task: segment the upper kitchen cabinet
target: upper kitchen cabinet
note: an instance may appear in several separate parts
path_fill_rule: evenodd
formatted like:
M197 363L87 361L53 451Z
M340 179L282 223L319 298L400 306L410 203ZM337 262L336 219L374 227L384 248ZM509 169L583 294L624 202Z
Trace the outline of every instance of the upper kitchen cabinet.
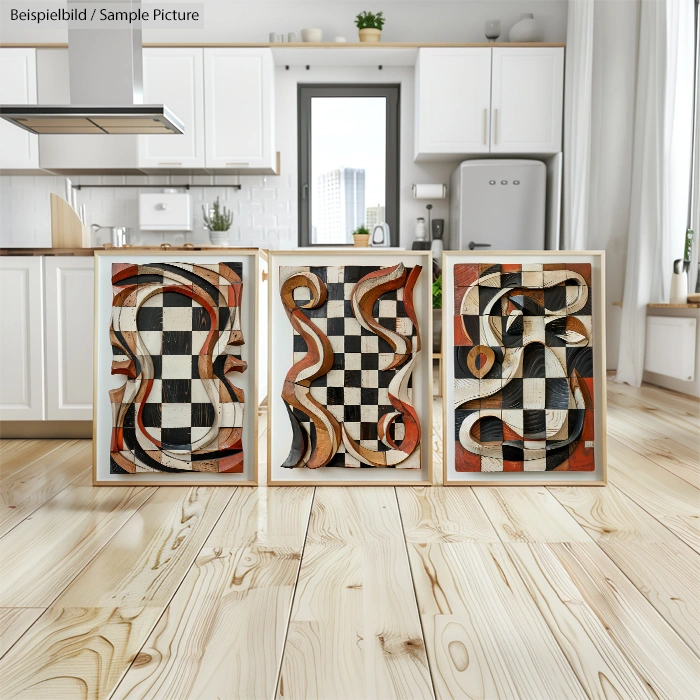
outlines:
M37 84L36 49L27 49L3 48L0 52L0 104L37 104ZM17 173L21 174L39 170L38 137L3 120L0 123L0 168L7 174Z
M146 171L205 169L205 160L203 48L173 48L169 49L144 49L143 54L143 76L144 104L165 104L185 123L185 133L181 135L139 136L139 167Z
M564 49L559 47L519 47L515 48L484 48L420 49L416 69L416 135L415 160L436 160L488 153L511 154L554 154L561 151L562 125Z
M480 48L428 48L420 50L416 66L416 83L415 87L416 105L415 154L416 160L433 159L437 156L453 157L460 154L489 152L489 118L491 83L491 50Z
M257 49L213 48L204 50L204 60L206 169L213 171L276 170L274 103L274 63L271 50L264 48Z
M564 62L564 48L494 48L492 58L492 106L491 152L508 154L521 153L538 153L547 154L561 152Z

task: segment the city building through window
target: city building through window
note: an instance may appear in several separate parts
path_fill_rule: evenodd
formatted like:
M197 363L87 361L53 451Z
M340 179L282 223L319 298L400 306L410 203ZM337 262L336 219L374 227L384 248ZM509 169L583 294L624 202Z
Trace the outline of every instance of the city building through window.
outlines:
M352 233L363 225L370 230L381 222L388 224L392 243L398 241L399 105L399 86L369 85L299 85L299 245L353 245Z

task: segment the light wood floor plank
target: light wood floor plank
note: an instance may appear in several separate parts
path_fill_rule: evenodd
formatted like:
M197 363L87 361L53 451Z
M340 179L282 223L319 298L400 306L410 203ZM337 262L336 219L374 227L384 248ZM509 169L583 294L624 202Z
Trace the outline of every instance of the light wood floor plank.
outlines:
M6 698L30 697L52 699L65 697L108 698L139 652L188 570L232 495L233 489L210 487L172 488L162 487L94 559L0 662L0 674L4 678ZM74 695L79 688L81 696Z
M700 653L700 556L637 504L611 484L606 489L594 489L578 487L549 489L565 507L672 627L696 653Z
M556 557L581 593L586 603L596 614L633 667L657 697L663 700L676 700L695 697L700 686L700 663L692 651L596 544L576 543L556 543L547 545L534 545L533 549L542 557Z
M592 700L609 700L613 698L628 698L656 700L656 696L646 687L608 633L603 624L591 609L564 569L545 544L518 544L506 545L506 549L517 568L531 595L588 696Z
M565 508L594 541L600 542L607 541L615 542L626 541L638 543L651 542L666 542L681 544L682 540L613 484L609 483L605 488L572 487L548 487L549 491Z
M89 441L79 441L54 450L44 457L34 462L31 468L18 471L0 481L0 538L91 467L91 445Z
M356 698L365 700L400 698L413 699L433 697L433 692L394 490L388 487L366 488L319 488L316 492L283 656L278 699L305 699Z
M113 700L129 699L208 700L212 698L273 698L283 645L313 496L313 488L256 489L240 488L235 494L191 569L134 663L129 669L113 696Z
M484 542L499 542L498 537L471 488L457 487L397 487L396 489L405 537L408 542L432 542L430 543L467 541Z
M583 700L587 696L529 594L502 544L459 543L427 544L408 543L410 560L437 697L442 699L461 698L492 700L531 698L539 700Z
M18 472L32 465L37 461L46 457L55 450L64 450L80 442L76 440L17 440L2 439L0 443L0 492L4 481Z
M32 625L41 615L44 612L44 608L0 608L0 657L4 656L11 647Z
M4 564L3 583L0 593L0 607L48 607L115 534L156 491L151 488L132 487L96 488L91 485L91 476L88 474L79 478L36 511L4 537L1 544Z
M637 388L624 384L619 384L612 382L607 382L608 392L613 391L636 399L640 399L652 405L657 405L670 412L674 412L681 417L700 420L700 402L698 398L683 394L645 383L641 387Z
M534 542L591 541L589 536L566 511L545 487L488 487L474 489L478 499L503 542Z
M698 449L692 449L654 431L651 426L645 428L628 421L622 421L613 417L608 422L608 437L623 444L646 458L682 478L700 489L700 459Z
M609 470L609 480L616 486L693 548L700 553L700 491L685 481L618 442L611 439L608 444Z

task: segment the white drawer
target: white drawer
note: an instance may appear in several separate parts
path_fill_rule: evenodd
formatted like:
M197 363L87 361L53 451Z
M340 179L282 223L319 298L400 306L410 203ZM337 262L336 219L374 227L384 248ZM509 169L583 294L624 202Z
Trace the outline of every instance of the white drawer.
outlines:
M141 230L176 231L191 231L193 227L193 218L191 196L186 193L147 193L139 195L139 221Z

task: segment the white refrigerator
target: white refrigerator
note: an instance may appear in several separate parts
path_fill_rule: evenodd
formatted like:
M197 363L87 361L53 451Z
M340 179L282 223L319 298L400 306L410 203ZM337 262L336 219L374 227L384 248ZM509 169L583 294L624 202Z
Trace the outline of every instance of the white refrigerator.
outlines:
M545 244L546 183L547 175L545 164L541 161L520 159L484 159L466 161L460 164L451 177L449 235L446 248L457 250L544 250Z

